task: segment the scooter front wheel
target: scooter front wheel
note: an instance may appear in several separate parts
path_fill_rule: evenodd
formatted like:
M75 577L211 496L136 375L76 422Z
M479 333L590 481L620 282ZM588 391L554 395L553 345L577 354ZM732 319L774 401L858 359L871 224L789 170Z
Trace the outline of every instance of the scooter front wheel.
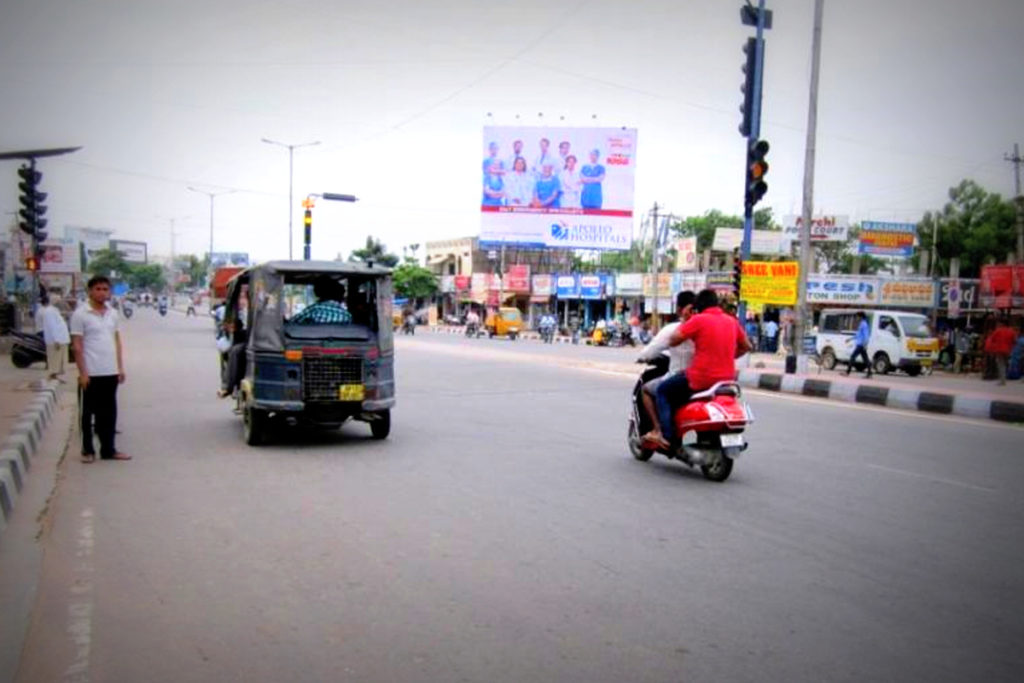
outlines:
M648 461L654 454L653 450L643 448L641 438L634 419L630 419L629 423L627 439L630 451L634 458L639 461L644 462Z

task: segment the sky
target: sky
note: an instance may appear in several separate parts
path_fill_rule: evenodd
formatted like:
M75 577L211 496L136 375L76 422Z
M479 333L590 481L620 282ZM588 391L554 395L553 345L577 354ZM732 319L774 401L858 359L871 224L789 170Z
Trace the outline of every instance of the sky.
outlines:
M751 29L739 23L740 0L449 0L303 1L3 0L0 4L0 151L82 145L74 155L40 161L52 235L60 235L65 224L110 229L116 238L148 241L151 255L180 253L205 253L210 241L210 199L186 188L225 193L215 199L214 251L246 251L258 260L288 256L288 151L260 140L321 144L294 150L294 254L301 255L301 198L322 191L357 195L358 203L319 202L314 212L313 257L345 256L372 234L398 254L406 244L478 234L482 129L486 125L622 126L638 129L635 221L655 203L677 216L696 215L711 209L742 213L745 140L738 134L742 46ZM814 202L817 211L864 220L914 221L946 201L948 189L966 177L1008 197L1014 190L1013 169L1003 156L1024 139L1024 88L1019 87L1024 54L1022 0L825 0ZM814 0L769 0L775 23L767 37L761 138L770 141L767 205L779 216L801 213ZM0 163L0 207L7 225L18 207L16 161Z

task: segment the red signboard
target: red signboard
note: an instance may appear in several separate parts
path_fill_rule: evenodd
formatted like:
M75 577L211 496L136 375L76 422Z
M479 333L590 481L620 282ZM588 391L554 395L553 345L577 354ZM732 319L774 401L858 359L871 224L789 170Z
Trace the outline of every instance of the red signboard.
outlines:
M1013 271L1020 270L1021 266L1003 265L982 266L981 277L981 286L980 297L981 305L985 308L1004 309L1013 307L1013 296L1015 291L1019 291L1020 274ZM1018 287L1014 288L1016 278Z
M513 265L508 267L506 275L506 290L513 292L529 293L530 289L530 267L527 265Z
M470 289L471 279L470 275L454 275L455 287L456 291L465 291Z

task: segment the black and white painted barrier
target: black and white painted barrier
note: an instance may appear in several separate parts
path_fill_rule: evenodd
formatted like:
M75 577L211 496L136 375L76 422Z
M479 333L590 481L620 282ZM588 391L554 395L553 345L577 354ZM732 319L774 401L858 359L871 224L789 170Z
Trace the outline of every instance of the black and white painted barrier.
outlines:
M781 392L799 395L932 413L1011 422L1024 423L1024 403L997 400L947 393L843 382L744 369L739 371L739 381L742 386L761 390Z
M25 478L40 447L45 429L53 420L57 406L57 381L39 382L36 387L36 394L11 428L7 437L0 446L0 532L5 529L16 505L18 497L25 484Z
M442 326L431 326L428 328L431 332L443 334L461 335L465 335L465 327L459 326ZM540 340L540 334L537 332L528 331L517 334L519 339L528 340ZM553 340L554 343L571 343L572 339L568 336L556 336ZM479 336L487 336L485 331ZM581 339L578 343L582 344L585 342Z

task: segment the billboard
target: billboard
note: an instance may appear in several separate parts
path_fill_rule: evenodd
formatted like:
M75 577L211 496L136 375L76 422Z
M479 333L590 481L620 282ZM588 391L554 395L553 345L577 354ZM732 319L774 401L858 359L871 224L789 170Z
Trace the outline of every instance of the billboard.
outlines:
M249 254L245 252L213 252L211 258L211 267L216 268L231 266L240 267L247 267L251 266Z
M639 296L643 294L643 273L620 273L615 276L615 285L618 295L623 296Z
M742 274L740 283L741 291L740 298L757 307L762 308L766 305L783 306L790 306L795 304L797 300L799 263L795 261L780 262L744 261L742 265Z
M782 243L783 233L779 231L761 230L753 230L751 236L751 254L776 255L782 253ZM741 248L743 237L743 229L719 227L715 231L712 250L718 252L729 252Z
M697 256L698 244L696 235L677 240L675 246L677 253L677 270L684 271L693 271L697 269Z
M632 239L634 182L637 130L625 128L588 128L503 126L483 128L480 243L505 243L539 247L606 250L628 250Z
M134 241L122 240L110 240L110 249L119 252L127 263L134 264L146 264L148 260L147 257L147 243Z
M1002 309L1024 306L1024 265L986 265L981 268L980 299L982 307L987 308Z
M530 293L530 265L513 265L508 267L506 274L505 289L511 292L522 293Z
M534 297L547 299L554 293L554 276L547 274L538 274L532 276L532 294Z
M813 303L863 305L874 305L878 303L879 281L877 277L867 276L833 275L809 274L807 279L806 302Z
M578 298L580 293L579 286L579 278L575 275L560 275L555 278L556 294L558 298Z
M825 215L812 217L810 237L812 243L823 242L844 242L848 241L849 221L849 216ZM800 237L800 230L803 224L803 216L787 215L783 219L783 229L784 239L788 241L798 241Z
M859 253L881 256L911 257L917 233L917 225L912 223L903 223L864 221L861 225L861 229L859 237Z
M41 245L42 253L39 270L44 274L72 274L81 272L80 255L80 248L77 240L65 238L61 239L51 239L44 241Z
M84 260L82 264L83 269L88 266L89 261L97 251L109 249L111 230L77 226L65 226L65 237L81 244Z
M879 304L885 306L897 306L917 308L934 308L936 301L936 291L935 284L932 280L912 279L904 280L881 280L880 287Z

